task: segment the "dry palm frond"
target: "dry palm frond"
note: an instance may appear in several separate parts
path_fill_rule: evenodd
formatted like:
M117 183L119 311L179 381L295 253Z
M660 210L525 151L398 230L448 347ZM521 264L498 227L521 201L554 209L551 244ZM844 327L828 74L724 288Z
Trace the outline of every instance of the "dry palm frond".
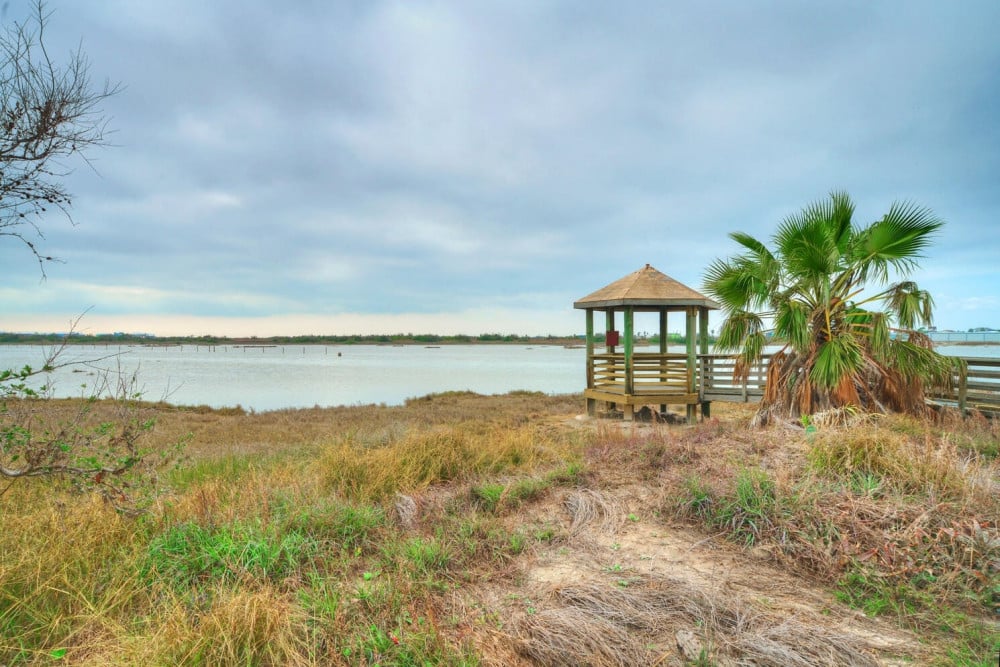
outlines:
M810 419L811 423L821 428L842 427L851 427L866 424L872 424L877 421L878 415L861 410L852 404L844 407L835 408L814 414Z

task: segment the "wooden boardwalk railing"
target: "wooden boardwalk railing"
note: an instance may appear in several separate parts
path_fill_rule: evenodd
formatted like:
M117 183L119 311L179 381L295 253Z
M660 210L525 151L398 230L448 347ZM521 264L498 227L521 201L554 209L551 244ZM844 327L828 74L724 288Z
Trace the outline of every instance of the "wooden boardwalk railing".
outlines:
M974 410L993 415L1000 414L1000 358L961 357L968 364L965 374L954 374L952 391L934 392L928 397L934 402L953 406L963 411Z
M759 363L754 365L744 382L734 381L735 357L731 355L715 354L698 355L698 384L701 401L750 402L758 402L763 395L770 355L764 355Z
M770 355L765 355L750 371L745 381L734 381L735 358L731 355L719 354L698 354L695 375L696 397L687 392L690 371L686 364L687 357L683 354L636 353L633 357L631 384L631 396L639 399L644 395L662 397L672 395L687 396L700 402L758 402L763 396ZM1000 358L982 358L962 357L967 363L967 373L954 375L952 390L931 392L928 397L932 402L956 407L962 410L976 410L990 414L1000 414ZM594 354L592 367L594 389L607 394L626 394L627 374L623 354Z

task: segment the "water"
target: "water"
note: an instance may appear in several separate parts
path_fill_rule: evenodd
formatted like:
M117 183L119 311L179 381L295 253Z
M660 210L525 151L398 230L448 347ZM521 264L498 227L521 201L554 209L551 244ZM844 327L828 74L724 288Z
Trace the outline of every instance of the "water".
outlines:
M143 346L84 346L67 348L60 361L90 362L54 372L51 377L56 397L87 395L102 371L137 372L143 397L148 400L166 400L176 405L240 406L258 411L306 407L384 403L388 405L402 404L406 399L436 392L469 390L487 395L519 390L540 391L549 394L582 392L585 385L585 349L556 346L454 345L432 348L417 346L296 346L257 347L187 345L167 347ZM0 369L40 366L49 348L42 346L0 345ZM980 346L942 346L937 349L944 354L969 357L1000 357L1000 345Z
M550 346L475 345L430 347L414 346L300 346L254 347L186 345L167 347L141 346L84 346L67 348L60 361L99 360L57 371L51 375L56 397L78 396L106 370L138 371L140 388L146 400L165 400L178 405L237 406L260 411L288 408L382 403L393 405L434 392L468 390L484 394L504 393L515 390L539 391L550 394L581 392L585 386L585 349ZM19 368L27 364L40 366L49 347L0 345L0 368Z

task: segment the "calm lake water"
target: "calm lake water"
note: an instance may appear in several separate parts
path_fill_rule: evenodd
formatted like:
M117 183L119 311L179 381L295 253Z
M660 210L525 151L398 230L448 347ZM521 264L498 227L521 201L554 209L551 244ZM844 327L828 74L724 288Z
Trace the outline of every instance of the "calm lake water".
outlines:
M187 345L167 347L145 346L84 346L68 348L61 360L89 363L59 370L51 376L56 397L86 395L83 385L91 386L102 370L138 372L139 386L146 400L165 400L178 405L238 406L259 411L304 407L383 403L394 406L410 398L436 392L468 390L484 394L504 393L515 390L528 390L554 394L582 392L585 385L585 349L556 346L455 345L432 348L417 346L300 346L252 347ZM27 364L38 367L50 348L40 346L0 345L0 368L19 368ZM970 357L1000 357L1000 345L982 346L939 346L941 353Z

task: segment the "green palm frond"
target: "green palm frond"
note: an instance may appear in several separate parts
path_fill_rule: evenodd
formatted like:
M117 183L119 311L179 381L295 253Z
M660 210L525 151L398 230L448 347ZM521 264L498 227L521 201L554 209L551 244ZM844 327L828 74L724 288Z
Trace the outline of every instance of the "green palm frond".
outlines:
M840 255L846 255L853 236L853 229L852 222L855 206L847 193L842 191L835 191L830 194L831 203L830 218L832 237Z
M749 299L745 286L745 272L731 262L717 259L710 264L706 272L702 287L708 295L723 305L726 310L741 310L745 308Z
M734 240L749 250L759 258L769 258L773 259L773 256L769 249L761 242L751 235L741 232L733 232L728 235Z
M840 264L840 255L835 236L835 230L828 220L810 217L787 218L779 228L775 238L783 268L792 278L803 278L813 280L825 277L837 271Z
M895 316L900 326L907 329L913 329L922 325L926 326L931 324L932 318L933 300L929 292L919 289L915 282L905 281L893 286L888 292L887 300L889 307Z
M758 314L750 311L737 311L729 314L721 327L715 347L721 351L730 352L742 349L747 338L763 333L764 327L763 320Z
M796 350L803 351L808 346L811 338L809 324L811 309L801 301L793 299L786 299L779 304L775 311L775 335L781 339L785 340Z
M764 349L767 343L767 338L763 331L758 330L752 333L745 338L739 356L745 368L748 368L759 361L762 357Z
M905 203L894 203L884 218L867 227L860 236L861 243L857 244L855 259L863 268L869 279L876 279L883 283L887 282L890 268L905 276L917 266L917 261L931 241L934 233L945 224L928 209Z
M735 264L742 274L742 288L747 296L746 308L759 309L769 307L774 290L780 283L780 275L777 271L778 263L766 259L761 262L757 262L744 255L735 259Z
M745 256L739 256L729 261L715 260L706 271L703 287L707 294L721 303L726 310L734 311L760 308L766 306L774 286L777 282L777 277L767 272L774 268L770 265L762 265Z
M930 385L945 386L949 383L952 374L957 368L954 358L944 356L937 353L931 348L916 344L906 338L898 337L889 342L885 359L887 366L897 372L904 378L908 380L916 378L926 380Z
M815 356L813 365L809 373L810 379L815 385L829 390L838 386L846 376L853 376L858 374L861 368L864 357L858 339L852 335L842 335L826 341L819 346Z
M882 312L869 312L869 346L874 357L881 360L885 357L891 338L888 317Z

